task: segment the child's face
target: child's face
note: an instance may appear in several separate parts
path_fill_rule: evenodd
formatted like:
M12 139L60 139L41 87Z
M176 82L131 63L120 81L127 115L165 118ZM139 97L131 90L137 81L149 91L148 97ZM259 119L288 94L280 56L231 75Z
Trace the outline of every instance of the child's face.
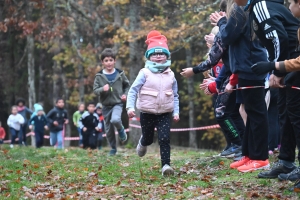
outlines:
M85 105L83 104L82 103L79 107L79 111L81 112L85 110Z
M59 100L56 104L57 107L62 108L64 107L64 100Z
M294 16L295 17L300 17L300 7L299 0L298 0L296 4L295 1L296 0L288 0L289 4L290 2L289 8L292 13Z
M115 63L115 59L111 57L105 57L102 61L103 67L108 71L112 71L114 69Z
M96 111L98 115L101 115L102 113L102 109L97 109Z
M18 111L16 107L13 107L12 110L12 114L15 115L19 112Z
M89 112L90 113L94 113L95 109L95 105L91 104L90 105L89 104L87 108Z
M167 59L167 56L163 53L153 53L155 54L151 54L150 57L150 61L158 63L165 63Z
M19 102L18 105L20 107L24 106L23 102Z
M41 110L39 110L37 113L38 116L41 116L45 113Z

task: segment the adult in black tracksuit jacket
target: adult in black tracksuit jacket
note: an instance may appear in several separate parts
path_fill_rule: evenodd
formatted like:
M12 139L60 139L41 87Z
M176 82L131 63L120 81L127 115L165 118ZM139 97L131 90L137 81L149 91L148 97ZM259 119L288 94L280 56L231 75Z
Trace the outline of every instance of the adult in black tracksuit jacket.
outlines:
M299 43L297 37L297 31L299 27L299 22L285 6L283 0L268 0L264 1L258 0L252 0L249 5L250 17L254 32L268 50L269 56L269 61L281 61L298 57L299 53L297 47ZM300 149L300 91L290 88L289 86L300 86L300 72L291 72L287 74L283 74L275 70L273 77L284 77L284 84L288 86L286 88L279 89L278 100L278 107L280 122L280 126L282 134L280 153L278 157L280 161L269 171L260 173L258 177L265 178L276 178L281 174L281 179L285 179L289 177L284 173L289 173L295 169L294 160L295 162L295 149L297 145ZM300 179L300 173L299 172L296 179ZM300 162L300 156L298 153L298 159Z
M79 120L78 125L79 123L79 128L80 128L82 132L82 136L83 148L87 148L96 149L97 147L98 132L102 127L102 125L100 121L99 120L99 116L95 113L93 112L91 113L87 111L83 113L83 114Z
M239 167L232 163L231 167L237 169L242 172L252 171L258 168L263 168L268 166L268 141L267 108L265 102L264 80L267 74L259 75L254 74L251 69L251 66L257 62L267 60L267 55L265 50L259 42L258 40L251 38L251 28L247 14L243 10L243 8L234 5L228 20L224 17L219 20L217 24L220 29L221 37L222 41L225 45L229 45L229 52L231 73L238 74L238 81L239 87L252 86L262 86L259 88L242 90L242 94L247 115L246 129L244 134L242 146L242 153L246 160L251 160L246 167L242 166Z

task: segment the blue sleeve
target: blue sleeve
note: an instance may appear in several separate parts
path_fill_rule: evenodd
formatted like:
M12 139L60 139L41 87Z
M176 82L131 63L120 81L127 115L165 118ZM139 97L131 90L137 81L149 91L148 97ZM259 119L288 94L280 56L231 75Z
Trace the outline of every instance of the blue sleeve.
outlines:
M135 108L135 104L137 96L138 93L140 89L144 84L146 81L145 75L144 75L143 71L140 71L138 75L133 83L130 88L128 93L127 100L126 109L133 109Z
M176 115L179 115L179 101L178 86L177 81L175 77L174 76L174 80L172 88L173 89L174 97L174 106L173 117L176 113Z
M220 90L222 82L227 76L226 75L226 66L222 65L224 66L222 67L220 72L218 76L215 80L217 89Z
M31 118L30 117L29 124L29 125L34 124L36 116L35 118L35 116ZM32 122L33 122L33 123L32 124Z
M47 116L48 122L48 126L51 126L52 125L54 121L53 116L54 113L55 115L55 110L54 109L50 110L51 111L47 114L46 118Z
M34 112L32 110L26 107L25 108L27 113L32 114Z
M223 52L229 47L225 45L224 45L221 39L221 35L219 31L215 38L214 37L214 42L208 54L208 59L201 63L197 66L193 68L193 71L195 74L203 72L208 70L217 65L219 61L222 57L223 56Z
M217 24L219 27L219 31L221 35L221 39L224 45L230 45L232 44L239 39L239 36L243 33L245 26L246 21L247 21L244 15L244 11L239 7L235 5L233 11L232 10L232 15L227 21L226 17L221 18L218 22Z

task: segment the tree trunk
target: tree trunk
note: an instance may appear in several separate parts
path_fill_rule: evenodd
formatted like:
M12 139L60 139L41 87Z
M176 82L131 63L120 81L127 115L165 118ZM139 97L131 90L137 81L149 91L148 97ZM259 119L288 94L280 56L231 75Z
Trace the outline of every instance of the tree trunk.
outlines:
M131 1L130 6L129 14L130 22L129 27L133 37L129 44L130 56L130 72L129 79L131 84L132 84L139 72L142 66L142 62L143 54L142 56L143 49L141 48L141 44L137 38L139 36L134 34L135 31L140 30L140 9L141 1L139 0L134 0L136 1ZM139 139L141 135L141 130L136 128L131 128L130 126L130 140L133 144L134 146L138 144ZM139 118L140 114L138 110L136 108L136 117ZM131 121L130 123L139 125L139 121Z
M27 36L27 57L28 77L28 105L31 110L33 110L33 106L36 101L35 79L35 71L34 48L34 38L32 34L28 35ZM32 8L30 4L28 4L27 7L27 18L28 20L31 18L32 12ZM31 145L34 146L35 146L35 137L33 136L31 136Z
M188 78L187 81L188 92L189 100L189 126L190 128L194 127L194 82L193 78ZM196 131L194 130L190 130L189 133L189 147L196 148L197 148L197 138ZM187 67L192 67L192 52L190 47L189 47L187 48L186 49L186 57Z
M116 29L120 27L121 25L121 18L120 7L119 5L115 5L113 8L114 16L114 25ZM121 69L122 67L122 63L121 59L117 58L115 64L116 68ZM114 49L116 53L118 52L120 47L120 43L114 43L114 45L113 49Z
M38 102L42 104L43 105L45 105L44 102L46 94L45 91L46 86L45 81L46 77L45 76L44 70L45 72L45 64L44 62L46 58L45 53L45 52L42 48L40 51L40 56L39 73L39 85L38 98Z
M60 64L61 72L61 78L63 85L64 94L64 98L65 100L69 99L70 93L70 91L68 87L67 79L63 70L62 66ZM71 116L69 112L69 104L67 103L65 103L65 109L66 109L69 120L69 122L66 126L65 124L65 137L70 137L71 135L71 126L70 126L72 119L71 121ZM70 140L65 140L64 142L64 146L67 147L71 146L70 145Z

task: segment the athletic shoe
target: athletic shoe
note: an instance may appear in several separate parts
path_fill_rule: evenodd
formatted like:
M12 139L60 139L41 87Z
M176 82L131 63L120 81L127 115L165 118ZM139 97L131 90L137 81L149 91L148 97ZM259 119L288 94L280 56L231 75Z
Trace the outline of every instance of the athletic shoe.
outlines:
M124 126L122 129L118 131L119 137L121 142L125 142L127 139L127 135L125 131Z
M271 179L278 178L278 175L281 174L286 174L292 172L296 167L297 166L290 167L286 167L280 160L276 162L275 162L271 168L271 170L261 172L258 174L258 178L267 178Z
M116 155L117 150L115 149L111 149L109 153L109 156L113 156Z
M10 148L13 148L15 146L12 144L10 144Z
M136 151L139 157L143 157L147 152L147 146L142 146L141 144L141 140L142 136L139 140L138 144L136 148Z
M262 160L251 160L244 165L237 168L238 171L241 172L250 172L261 169L266 169L270 167L270 165L268 159L264 161Z
M282 181L288 180L291 181L295 181L299 179L300 179L300 167L295 168L292 172L291 172L287 174L280 174L278 175L278 179Z
M238 152L240 153L236 153L234 156L234 161L240 161L238 160L242 159L243 155L242 157L242 152Z
M174 171L172 167L171 167L167 164L165 164L162 169L162 174L163 176L167 176L174 175Z
M226 158L231 157L235 157L233 156L237 153L240 153L241 151L241 146L239 146L234 144L232 145L226 150L221 153L221 157L228 157Z
M230 164L230 168L235 169L246 164L246 163L250 161L250 158L246 156L244 156L238 161L234 162Z
M232 146L231 145L227 146L222 150L223 151L218 154L213 157L221 156L222 152L223 152Z

